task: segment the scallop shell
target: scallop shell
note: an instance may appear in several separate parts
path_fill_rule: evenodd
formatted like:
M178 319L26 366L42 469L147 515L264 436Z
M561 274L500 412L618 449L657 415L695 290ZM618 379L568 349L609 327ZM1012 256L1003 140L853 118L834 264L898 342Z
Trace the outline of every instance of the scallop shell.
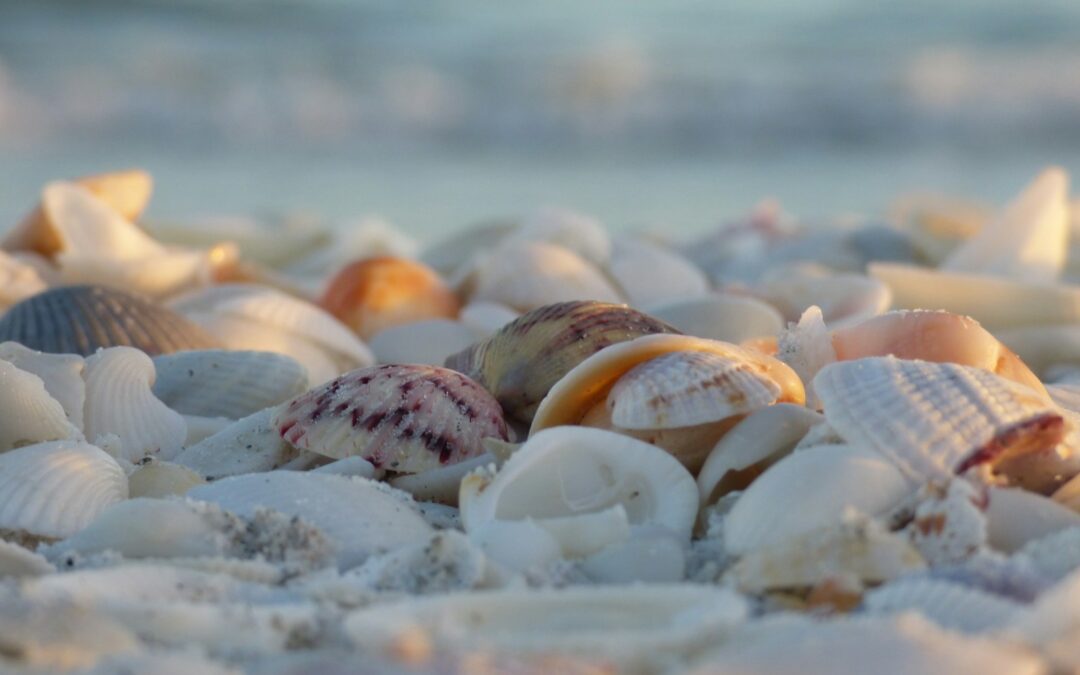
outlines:
M1046 497L1020 489L990 487L989 492L989 504L986 512L989 544L994 548L1007 553L1015 552L1029 542L1069 527L1080 527L1080 514Z
M476 301L464 306L459 315L459 321L471 331L475 340L485 340L498 331L504 326L521 316L518 312L498 303L483 301Z
M524 421L531 420L539 404L556 382L591 355L611 345L649 334L675 332L670 326L626 306L588 301L575 301L542 307L526 314L506 325L488 339L448 358L445 365L472 377L494 395L509 416Z
M750 339L777 335L784 327L783 317L775 308L763 301L752 297L723 293L715 293L685 300L676 300L650 306L648 310L651 315L670 324L686 335L729 342L738 344Z
M186 423L180 414L172 410L155 397L151 389L156 374L153 361L144 353L129 347L115 347L99 351L86 359L84 378L86 383L85 431L88 438L95 439L113 433L120 439L122 456L132 462L149 454L168 460L177 454L185 441L187 433Z
M23 446L46 441L69 440L82 440L82 433L69 420L62 406L46 391L43 381L38 376L20 369L5 360L0 360L0 452Z
M42 352L88 355L101 348L123 345L137 348L151 355L173 352L186 349L210 349L218 346L214 338L180 315L124 291L96 286L74 286L53 289L34 296L12 307L0 320L0 341L13 341Z
M68 536L83 528L109 505L128 498L127 476L115 460L101 450L84 442L64 440L37 444L0 454L0 529L26 533L35 537L56 538Z
M307 387L307 374L302 365L290 357L270 352L208 350L179 352L154 358L156 377L153 388L154 395L172 409L185 415L223 417L238 419L285 401L305 391Z
M405 324L388 328L377 333L370 339L370 346L378 362L382 364L401 363L442 366L450 356L470 346L476 339L473 332L463 324L457 321L442 319L436 319Z
M353 371L291 401L272 420L284 439L296 447L339 459L354 454L360 455L375 465L402 473L416 473L459 462L483 453L482 441L486 436L507 440L507 429L497 402L477 384L459 373L443 368L418 365L386 365Z
M277 409L268 408L241 419L206 439L181 451L172 461L194 471L212 481L227 476L268 471L279 468L297 457L299 451L283 440L271 420Z
M709 292L710 286L705 274L691 262L675 252L644 240L628 238L623 238L615 241L610 261L607 266L607 271L629 303L636 307L646 307L665 302L703 296Z
M915 578L895 581L867 593L863 603L864 610L871 614L890 614L915 611L945 629L974 634L992 632L1008 627L1019 618L1024 606L1010 600L958 584L930 579Z
M725 548L735 556L783 543L793 537L842 523L846 512L851 509L872 516L885 512L910 494L914 487L897 468L874 452L842 445L810 447L785 457L769 468L746 489L727 515L723 531Z
M515 590L478 592L413 599L356 611L345 620L345 632L357 645L372 652L400 652L407 642L454 650L510 651L516 654L537 653L600 656L629 670L651 672L662 660L706 644L745 619L747 607L740 597L725 589L697 586L661 585L624 588L581 588L537 591Z
M546 521L604 512L621 505L631 526L654 525L663 527L688 541L698 509L697 490L691 475L671 456L648 444L603 430L564 426L537 433L510 457L494 477L481 473L470 474L462 481L459 502L466 531L471 532L492 520L532 520L543 527ZM565 551L578 546L573 536L559 541ZM545 527L558 539L561 532Z
M141 465L128 476L130 498L146 497L151 498L160 498L183 495L194 486L206 483L203 477L188 468L178 464L166 462L152 461Z
M258 508L270 508L289 516L298 517L323 531L338 547L337 562L341 569L353 567L375 552L388 551L427 540L434 532L409 502L397 495L404 495L373 481L357 477L279 471L226 478L211 484L194 488L187 494L190 498L212 502L240 516L252 517Z
M813 426L824 419L821 415L798 405L782 403L763 408L747 416L728 431L710 452L697 477L700 497L703 505L708 505L730 491L743 488L759 474L791 451Z
M914 478L947 478L984 462L994 462L1058 445L1067 430L1065 420L1055 407L1032 390L981 369L952 364L902 360L891 357L873 357L831 364L823 369L814 380L814 388L824 404L826 420L849 442L881 453Z
M83 425L85 398L85 384L83 380L84 359L74 354L49 354L32 350L16 342L0 342L0 360L9 362L21 370L38 376L42 381L46 390L52 398L59 402L71 423L81 429Z

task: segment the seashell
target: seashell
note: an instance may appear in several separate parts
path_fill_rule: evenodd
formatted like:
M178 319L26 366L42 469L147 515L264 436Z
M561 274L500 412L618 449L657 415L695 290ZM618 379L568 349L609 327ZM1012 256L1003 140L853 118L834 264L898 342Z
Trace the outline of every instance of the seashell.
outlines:
M165 298L193 287L203 287L224 276L230 275L237 264L235 246L221 245L208 251L194 250L167 249L133 258L116 258L105 252L87 253L77 249L58 253L54 259L57 266L56 285L96 284L138 292L152 298Z
M643 531L639 530L623 541L610 545L582 561L582 569L592 580L604 583L624 584L637 583L678 583L686 578L686 545L680 538L665 530Z
M34 537L59 538L71 535L84 527L109 505L128 498L127 476L115 460L101 450L85 442L63 440L32 445L0 454L0 530L23 532Z
M402 473L416 473L459 462L483 453L482 439L489 436L507 440L507 429L498 404L482 387L459 373L443 368L419 365L386 365L355 370L294 399L273 416L272 421L286 441L296 447L339 459L354 454L362 456L376 466Z
M1065 264L1068 249L1069 221L1068 188L1069 176L1061 167L1050 167L1042 172L1023 192L1007 205L999 217L990 221L975 235L959 246L941 263L941 269L954 272L986 274L1039 283L1052 282L1058 278Z
M1005 598L954 583L930 579L901 579L868 592L864 598L863 609L869 614L892 614L915 611L944 629L975 634L993 632L1009 627L1023 613L1023 606Z
M48 285L41 272L33 265L24 260L11 255L0 250L0 311L5 310L12 305L46 290Z
M17 544L0 539L0 580L14 578L39 576L55 572L56 568L43 556Z
M596 523L609 523L604 527L617 528L618 512L611 510L618 505L631 526L660 526L688 541L697 514L698 498L692 476L672 457L646 443L601 430L575 427L563 427L543 431L534 435L510 457L494 477L484 472L472 473L462 481L459 501L466 532L472 532L493 520L531 520L555 536L564 551L579 551L596 543L596 535L583 542L570 530L560 526L579 527L583 521L570 522L572 517L589 516Z
M953 479L945 485L931 482L923 486L913 498L915 504L910 522L903 531L932 567L953 564L962 564L984 550L988 539L988 530L986 513L987 499L984 488L960 479ZM906 512L908 508L902 508L901 512Z
M170 496L178 496L186 494L192 487L206 483L203 477L184 466L168 462L150 461L139 466L128 476L129 488L129 497L134 498L144 497L158 499Z
M505 237L516 229L517 225L511 222L500 222L496 221L478 224L456 232L446 239L437 242L425 248L421 257L421 261L441 274L449 277L472 261L479 252L486 248L496 245Z
M144 353L129 347L113 347L98 352L86 359L84 377L86 383L85 432L88 438L96 439L107 434L115 434L120 440L122 457L130 461L136 461L149 454L168 460L178 453L186 439L187 429L183 417L156 398L151 390L156 374L153 361Z
M518 227L505 238L504 242L515 242L522 241L555 244L565 248L595 265L602 266L607 263L612 254L613 244L603 224L591 216L565 209L547 207L532 213L522 219Z
M381 473L371 463L359 456L350 456L312 469L312 473L324 473L345 476L359 476L371 479L381 477Z
M475 340L485 340L504 326L519 317L519 313L499 303L483 301L476 301L463 306L458 318L461 323L472 332Z
M563 558L562 546L553 534L530 518L526 520L493 520L487 521L471 529L468 533L468 539L483 552L486 557L508 573L516 573L539 569Z
M748 612L744 601L732 592L712 586L662 585L621 588L580 588L536 591L509 590L457 593L385 604L352 613L344 622L345 633L368 653L401 651L407 643L418 643L436 649L500 651L516 653L577 654L603 658L613 664L622 664L619 670L652 672L661 660L705 644L743 620Z
M309 219L288 217L281 220L274 219L269 221L242 216L212 216L197 220L174 223L157 221L149 224L148 230L160 241L196 248L206 248L226 240L236 245L245 260L274 268L279 268L333 244L334 234L327 226Z
M433 319L453 319L460 309L458 299L436 272L421 263L403 258L377 257L354 262L339 271L329 282L319 304L358 334L362 339L367 340L383 330L419 321Z
M370 339L370 346L378 362L384 364L398 363L419 364L442 366L448 357L470 346L476 338L471 330L458 321L436 319L416 322L388 328L377 333Z
M725 293L714 293L686 300L676 300L651 306L647 309L651 315L674 326L678 331L688 335L738 344L750 339L777 335L784 327L783 317L775 308L763 301L751 297Z
M983 204L947 197L928 195L907 195L893 204L892 219L898 222L910 233L912 241L927 262L937 266L959 245L976 234L992 217L990 208Z
M710 285L706 275L692 263L675 252L641 239L623 238L615 241L610 261L607 265L607 272L630 305L641 308L665 302L704 296L709 293Z
M887 531L874 521L862 515L787 538L747 553L730 569L727 576L742 592L751 593L789 589L809 588L835 579L856 580L861 583L880 583L926 567L921 555L903 538Z
M972 317L989 331L1031 325L1064 324L1080 322L1080 286L1064 284L1046 284L1027 282L1001 277L926 269L914 266L888 263L870 263L868 273L889 285L893 294L893 307L899 309L938 309Z
M460 483L466 475L475 469L496 463L496 457L488 451L475 457L460 462L414 474L402 474L391 478L388 482L394 487L410 494L416 499L454 505L458 503Z
M782 272L754 287L753 292L780 310L781 314L789 321L796 321L804 311L813 305L819 305L826 323L835 328L853 324L884 313L892 302L892 295L888 286L880 280L860 274L833 274L784 269Z
M61 405L47 392L43 382L38 376L20 369L5 360L0 360L0 452L44 441L71 440L82 440L82 432L71 423Z
M271 420L277 408L268 408L239 420L212 436L182 450L172 461L190 469L210 480L236 475L268 471L279 468L297 457L299 451L282 439Z
M991 486L989 490L989 503L986 511L988 543L995 549L1007 553L1015 552L1031 541L1039 539L1062 529L1080 526L1080 514L1046 497L1016 488L1001 488Z
M73 286L53 289L34 296L14 306L0 318L0 341L13 341L42 352L88 355L100 348L116 346L131 346L153 355L189 349L210 349L218 346L214 338L182 316L124 291L96 286Z
M1035 372L1045 376L1052 367L1070 364L1080 364L1080 328L1072 325L1033 325L1002 329L995 332L996 337L1010 349Z
M41 379L48 394L60 404L71 423L81 429L83 425L85 398L85 384L82 377L84 366L83 358L73 354L49 354L29 349L18 343L9 341L0 344L0 360L6 361L16 366L19 370L34 374Z
M783 403L762 408L748 415L729 430L710 452L696 479L702 505L709 505L730 491L743 489L767 468L790 452L812 427L824 419L821 415L802 406Z
M556 245L532 241L511 241L503 244L479 258L472 275L473 292L469 295L470 301L484 300L498 302L521 312L528 312L546 305L576 300L592 300L601 302L618 303L622 301L622 297L598 269L568 249Z
M1057 446L1067 430L1064 418L1053 405L1031 390L981 369L952 364L902 360L891 357L872 357L827 365L815 378L814 387L824 406L826 421L850 443L880 452L913 478L948 478L985 462L990 466L1009 458Z
M723 534L726 550L734 556L785 543L793 537L843 523L846 512L851 509L872 516L883 513L911 493L914 487L897 468L874 452L851 446L835 445L810 448L793 453L774 464L752 483L738 499L726 517Z
M831 337L825 325L821 310L816 306L812 306L803 313L798 322L780 333L777 343L776 358L789 365L807 386L807 406L819 409L820 404L813 390L812 381L821 368L837 360L837 354Z
M670 326L626 306L587 301L562 303L540 308L526 314L506 325L488 339L448 358L445 365L473 378L494 395L508 416L523 421L530 421L540 403L555 383L588 357L610 345L653 333L676 332Z
M185 415L239 419L287 400L305 391L307 387L307 372L299 362L285 355L270 352L206 350L202 351L185 351L155 357L153 361L156 373L153 389L154 395L172 409Z
M184 447L189 447L199 443L225 429L236 421L225 417L206 417L190 415L183 415L184 420L187 427L187 433L185 438Z
M216 503L222 508L241 516L251 518L259 508L270 508L289 516L300 518L320 530L336 544L338 551L337 560L339 568L346 569L353 567L375 552L388 551L427 540L434 532L401 493L376 482L357 477L279 471L268 473L229 477L208 485L196 487L187 494L190 498Z

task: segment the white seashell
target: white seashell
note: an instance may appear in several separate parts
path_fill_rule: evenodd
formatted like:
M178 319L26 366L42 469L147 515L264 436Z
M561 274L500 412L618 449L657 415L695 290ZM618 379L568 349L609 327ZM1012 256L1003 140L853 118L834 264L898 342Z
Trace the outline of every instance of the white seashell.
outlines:
M688 540L696 517L698 503L697 490L692 477L678 461L665 452L643 442L602 430L577 427L560 427L537 432L509 458L493 479L478 473L467 475L461 486L460 502L463 521L468 533L490 520L514 520L535 519L538 525L545 519L596 513L622 504L630 525L659 525Z
M174 462L189 468L210 480L214 480L228 476L266 471L279 468L297 457L299 451L284 440L271 420L278 408L267 408L235 422L219 432L192 446L186 448L173 458Z
M1020 489L989 487L989 503L986 513L988 542L993 548L1006 553L1013 553L1029 542L1069 527L1080 527L1080 514L1046 497Z
M708 586L657 585L622 588L583 588L537 591L510 590L455 594L406 601L364 609L351 614L345 621L345 632L358 646L373 652L389 652L417 640L436 649L510 651L514 653L577 654L599 657L628 669L651 672L664 655L673 656L713 640L744 619L748 610L741 598L727 590Z
M357 477L279 471L226 478L211 484L194 488L188 493L189 497L219 504L222 508L248 518L260 507L270 508L287 515L299 517L323 531L338 547L338 566L343 569L353 567L375 552L392 550L427 539L434 532L401 493L376 482Z
M3 251L0 251L0 311L4 311L9 307L31 296L46 290L48 285L37 268L28 262Z
M616 283L630 305L641 308L665 302L681 300L703 296L709 293L710 285L705 274L694 264L675 252L641 239L621 238L615 241L610 261L607 265L608 274Z
M671 429L715 422L762 408L775 402L781 394L781 387L765 374L759 366L736 353L725 355L714 353L685 351L666 354L635 366L622 375L608 393L607 402L613 424L624 429Z
M625 508L620 503L603 510L566 516L529 519L534 523L549 533L559 542L563 556L570 558L578 558L591 555L627 539L630 534L630 525Z
M194 486L206 483L203 477L188 468L178 464L156 461L151 461L137 467L128 477L129 493L130 498L146 497L151 498L160 498L183 495Z
M903 531L931 566L963 563L985 549L988 536L987 518L985 512L987 499L983 488L961 479L953 479L945 486L929 482L916 494L912 520Z
M519 317L519 313L499 303L484 301L475 301L468 304L461 309L458 320L471 331L475 341L485 340L505 325Z
M35 351L15 342L0 343L0 359L9 362L21 370L37 375L42 381L46 390L52 398L59 402L71 423L80 430L84 425L85 385L83 380L84 358L75 354L53 354Z
M350 456L313 469L311 473L324 473L345 476L359 476L365 478L372 479L376 478L377 469L373 464L362 457L358 456Z
M802 406L783 403L762 408L751 414L732 427L720 440L709 454L697 477L700 498L703 505L711 504L724 494L736 489L742 489L748 479L789 453L814 425L824 420L821 415Z
M611 255L612 243L606 230L602 223L594 218L585 214L565 209L548 207L539 210L523 218L517 229L510 234L505 241L520 241L543 242L563 246L594 265L603 266Z
M80 441L54 441L24 447L0 455L0 529L26 533L34 537L59 538L73 534L84 527L109 505L128 498L127 476L114 459L96 447Z
M823 404L826 420L850 443L880 452L914 478L946 478L984 462L993 462L1056 446L1066 431L1066 422L1056 408L1034 391L984 370L955 364L900 360L892 357L874 357L833 363L820 371L813 385Z
M778 337L776 358L789 365L804 383L806 388L807 405L812 408L820 408L820 404L813 389L812 382L817 373L825 366L837 360L837 354L830 334L825 325L821 310L815 305L807 309L802 315L797 323L782 331Z
M840 445L809 448L785 457L768 469L745 490L726 517L723 533L726 548L732 555L742 555L767 546L777 545L795 536L842 523L846 512L852 510L874 516L886 511L909 494L914 487L892 464L872 451Z
M233 424L236 420L223 417L207 417L188 415L183 415L188 430L185 438L184 447L191 447L216 434Z
M942 264L941 269L948 271L996 275L1024 281L1051 282L1058 278L1065 264L1069 236L1068 174L1060 167L1051 167L1045 170L1012 201L1005 208L1000 216L986 224L978 233L954 250Z
M103 255L89 255L77 250L59 252L53 257L58 266L56 284L63 285L94 284L126 289L154 298L164 298L189 289L206 286L212 281L215 268L220 265L219 256L235 255L233 250L223 248L213 251L187 250L173 249L133 259L119 259Z
M754 292L774 306L789 320L794 321L813 304L819 306L825 321L832 329L856 323L881 314L888 310L892 302L892 293L887 285L880 280L859 274L833 274L784 269L781 273L755 287Z
M0 539L0 579L36 576L52 573L56 571L55 567L43 556L17 544Z
M617 303L622 302L621 296L595 267L569 250L560 246L532 241L514 241L501 245L478 260L474 275L474 288L470 301L482 300L498 302L519 311L525 312L545 305L574 300L591 300Z
M74 183L58 181L47 185L42 192L42 207L59 241L59 249L88 257L100 257L118 260L132 260L159 255L165 252L165 248L117 212L108 204L94 195L89 189Z
M388 481L394 487L409 493L419 500L425 500L454 505L458 503L461 482L466 475L475 469L496 463L496 457L488 452L477 457L453 464L414 474L401 474Z
M1031 567L1042 578L1057 581L1064 579L1080 567L1080 528L1070 527L1031 541L1024 545L1011 559Z
M1020 604L979 590L940 580L916 578L897 580L869 592L864 596L863 609L872 614L892 614L915 611L945 629L969 633L984 633L1006 628L1020 617L1023 608Z
M693 336L738 344L750 339L776 335L784 328L784 320L780 312L766 302L747 296L722 293L713 293L697 298L671 301L646 307L646 311L651 315L670 324L685 334Z
M84 377L86 383L85 432L88 438L93 439L113 433L120 439L123 458L135 462L148 454L169 460L179 451L186 439L187 431L183 417L156 398L151 390L155 377L154 363L145 353L130 347L114 347L101 350L86 359Z
M62 440L82 440L82 433L69 420L61 404L48 393L41 378L18 368L7 361L0 359L0 452L40 442Z
M525 520L489 520L469 530L468 537L486 556L510 572L519 572L537 568L562 558L563 553L561 544L551 533L529 518Z
M669 532L662 530L639 530L624 541L612 544L582 561L582 570L593 580L605 583L624 584L641 582L646 583L676 583L684 580L687 566L685 543Z
M271 352L206 350L177 352L153 357L156 374L153 391L160 400L172 409L185 415L239 419L292 398L308 388L307 373L301 364L291 357Z
M444 319L435 319L394 326L380 331L370 339L370 346L378 364L421 364L442 366L448 357L470 346L476 339L475 334L461 322Z
M842 579L874 583L883 582L926 567L921 555L903 538L887 531L879 524L864 516L847 519L843 522L789 537L745 554L728 572L728 577L741 591L751 593L812 587L829 580Z

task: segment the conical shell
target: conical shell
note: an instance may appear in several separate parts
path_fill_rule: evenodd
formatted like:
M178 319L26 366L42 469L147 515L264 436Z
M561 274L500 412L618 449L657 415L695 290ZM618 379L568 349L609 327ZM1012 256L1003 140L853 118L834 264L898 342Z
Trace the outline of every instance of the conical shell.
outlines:
M610 261L607 266L608 272L630 304L636 307L647 307L660 303L704 296L709 292L710 286L705 274L691 262L675 252L641 239L624 238L616 240Z
M776 335L784 328L784 320L780 312L766 302L752 297L723 293L715 293L687 300L675 300L651 306L646 310L653 316L672 325L682 333L702 338L724 341L738 344L750 339Z
M575 301L542 307L526 314L506 325L488 339L448 358L445 365L472 377L492 393L509 416L525 422L531 421L538 405L554 384L589 356L613 344L656 333L675 333L675 329L647 315L624 306L590 301Z
M151 461L138 467L129 476L129 493L131 498L145 497L158 499L170 496L177 496L186 494L191 488L206 483L203 477L188 468L178 464L166 462Z
M153 355L189 349L210 349L218 346L217 341L200 328L183 317L165 308L154 305L139 297L120 290L94 286L73 286L53 289L34 296L12 307L0 320L0 341L15 341L35 350L52 353L72 353L86 356L101 348L124 345L131 346Z
M269 471L279 468L296 458L299 453L297 449L282 439L271 419L278 408L267 408L237 421L213 435L181 451L172 461L194 471L210 480L236 475Z
M26 533L34 537L55 538L66 537L82 529L109 505L128 498L127 476L114 459L96 447L80 441L55 441L23 447L0 455L0 529Z
M270 352L206 350L180 352L154 357L156 376L153 388L154 395L172 409L185 415L239 419L292 398L307 389L307 371L296 360L284 355Z
M82 357L72 354L49 354L32 350L18 343L9 341L0 344L0 359L9 362L21 370L38 376L42 381L47 392L61 405L72 424L81 429L83 425L85 398L85 384L83 380L84 361Z
M120 440L123 458L135 462L149 454L169 460L179 451L186 439L187 429L183 417L156 398L151 389L155 376L154 362L144 353L129 347L115 347L100 351L86 359L85 374L87 401L85 411L85 432L89 439L97 439L108 434L115 434Z
M492 436L506 441L508 432L498 404L482 387L454 370L420 365L387 365L353 371L295 399L274 416L273 423L286 441L299 448L336 458L357 454L379 467L402 473L416 473L459 462L483 453L482 439Z
M912 578L895 581L867 593L862 607L869 614L892 614L915 611L945 629L968 633L985 633L1005 628L1018 619L1024 607L1019 603L972 588L953 583L931 579Z
M827 421L846 441L881 453L914 478L947 478L984 462L991 463L1058 445L1067 430L1064 418L1053 405L1031 390L981 369L950 364L900 360L893 357L873 357L828 365L814 379L814 387L823 404Z
M69 440L82 440L82 432L71 423L59 402L49 395L40 377L22 370L4 360L0 360L0 452L23 446L46 441Z
M476 339L473 332L463 324L457 321L442 319L435 319L410 323L385 329L374 335L370 341L370 346L378 362L382 364L400 363L421 364L442 366L450 356L470 346Z

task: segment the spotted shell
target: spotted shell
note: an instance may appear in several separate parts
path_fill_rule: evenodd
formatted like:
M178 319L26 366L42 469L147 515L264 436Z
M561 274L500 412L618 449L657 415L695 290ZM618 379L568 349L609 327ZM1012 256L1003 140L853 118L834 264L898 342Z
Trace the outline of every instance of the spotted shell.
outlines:
M492 436L507 441L508 431L498 403L481 386L457 372L443 368L418 365L386 365L355 370L294 399L273 416L272 422L286 441L299 448L336 458L359 454L376 466L402 473L416 473L459 462L484 453L482 439Z

